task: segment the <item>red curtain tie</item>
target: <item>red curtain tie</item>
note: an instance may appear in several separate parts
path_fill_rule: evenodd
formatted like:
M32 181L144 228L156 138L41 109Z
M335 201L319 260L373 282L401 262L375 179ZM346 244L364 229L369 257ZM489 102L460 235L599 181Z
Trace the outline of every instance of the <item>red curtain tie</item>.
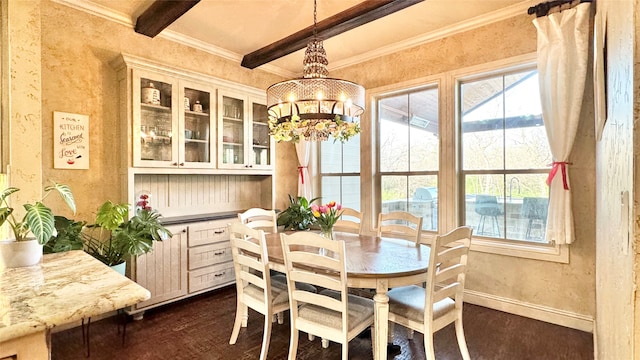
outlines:
M559 168L561 171L564 190L569 190L567 179L566 166L568 165L572 165L572 163L568 162L554 162L550 165L552 165L552 169L550 171L546 182L548 186L550 186L552 181L556 174Z
M308 168L308 166L298 166L299 174L301 179L301 183L304 184L304 180L303 169Z

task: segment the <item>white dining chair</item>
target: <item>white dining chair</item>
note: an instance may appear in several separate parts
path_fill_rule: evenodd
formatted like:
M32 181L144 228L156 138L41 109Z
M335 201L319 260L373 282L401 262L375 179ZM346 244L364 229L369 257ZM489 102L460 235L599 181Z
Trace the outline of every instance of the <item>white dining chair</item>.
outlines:
M379 213L378 219L377 236L380 237L384 236L403 239L410 241L416 244L420 243L422 231L422 222L423 218L404 211L394 211L396 212L384 213Z
M361 234L362 228L362 224L363 214L355 209L349 208L342 208L341 216L336 222L334 226L334 231L341 231L359 234Z
M265 231L265 233L277 233L277 219L276 214L274 210L270 210L259 208L251 208L242 213L238 213L238 218L240 222L246 225L251 228L256 229L260 229Z
M260 360L266 360L269 346L272 323L271 319L277 314L289 310L289 303L286 282L273 280L270 275L268 254L263 230L252 229L242 223L234 223L229 225L230 238L236 279L237 299L237 305L234 325L229 344L235 344L237 340L241 327L247 327L249 307L265 316L262 346ZM278 323L282 323L281 316Z
M451 323L455 323L456 336L462 357L466 360L470 358L464 334L462 317L464 288L468 254L472 235L472 227L464 226L455 229L446 234L437 236L430 245L431 249L428 269L426 279L426 288L414 285L396 288L388 291L389 303L389 317L390 325L399 324L411 330L423 333L426 359L435 360L433 341L434 333ZM389 333L393 335L393 326L390 326Z
M374 312L374 304L372 300L350 294L347 290L347 278L344 241L334 241L311 232L298 232L290 235L280 234L281 238L287 278L290 302L291 334L288 360L296 359L299 331L300 331L342 344L342 360L348 359L348 342L370 326L373 334ZM317 294L298 290L295 286L295 281L302 282L326 289Z

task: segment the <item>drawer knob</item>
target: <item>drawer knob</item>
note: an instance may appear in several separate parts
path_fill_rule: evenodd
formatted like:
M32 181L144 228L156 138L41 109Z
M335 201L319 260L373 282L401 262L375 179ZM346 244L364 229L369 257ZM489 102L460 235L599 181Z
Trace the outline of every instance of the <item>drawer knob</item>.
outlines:
M226 272L221 272L223 273L219 273L214 275L215 277L219 277L222 276L226 274Z
M221 255L225 254L225 251L220 251L222 252L215 252L214 255Z
M213 232L215 233L213 234L222 234L226 231L222 230L218 230Z

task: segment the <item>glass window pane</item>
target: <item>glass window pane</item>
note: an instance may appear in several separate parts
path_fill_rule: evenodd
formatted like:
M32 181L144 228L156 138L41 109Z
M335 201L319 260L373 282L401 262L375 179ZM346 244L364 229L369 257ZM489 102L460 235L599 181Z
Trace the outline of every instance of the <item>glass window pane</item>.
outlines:
M410 171L437 171L439 163L439 144L438 103L438 88L415 92L409 95L409 108L410 144L409 148L410 160Z
M347 141L343 144L341 144L342 148L342 157L343 167L342 172L349 173L360 173L360 135L358 134ZM335 143L340 144L340 141Z
M341 198L341 202L344 207L349 207L354 209L360 211L361 207L360 184L360 176L342 176L342 185L341 190L342 194Z
M465 224L474 227L474 235L500 238L504 238L504 215L505 211L504 192L504 175L487 174L485 175L465 175Z
M545 183L547 174L506 174L506 196L505 200L506 204L506 214L507 238L518 240L535 241L546 242L545 238L547 217L548 201L548 188Z
M340 198L340 176L321 176L321 203L325 203L333 200L338 202Z
M435 231L437 230L438 216L438 195L437 178L436 174L431 176L410 176L408 185L410 198L408 199L409 207L409 212L415 215L423 218L422 229Z
M407 206L407 201L408 197L407 192L407 176L381 176L381 189L382 205L381 212L386 213L396 211L408 211Z
M342 147L340 142L335 143L331 141L321 141L320 144L320 171L323 173L338 173L342 172Z
M322 195L321 202L324 203L331 201L335 201L342 204L345 207L349 207L358 210L361 208L360 203L360 176L321 176L321 191Z
M405 171L409 171L409 164L408 160L409 150L409 135L408 126L409 122L408 113L408 95L401 95L383 99L379 101L379 107L380 159L380 169L382 172Z
M504 128L504 112L503 81L502 76L486 79L462 83L460 87L461 96L460 100L462 112L460 118L462 122L463 164L463 170L496 169L504 169L504 154L503 150Z

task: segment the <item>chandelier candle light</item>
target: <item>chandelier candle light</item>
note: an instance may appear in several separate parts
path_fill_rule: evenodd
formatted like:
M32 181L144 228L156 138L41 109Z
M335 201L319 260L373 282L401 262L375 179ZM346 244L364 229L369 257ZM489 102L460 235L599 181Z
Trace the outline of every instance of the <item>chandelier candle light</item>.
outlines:
M314 0L314 16L313 39L308 43L303 63L303 77L273 84L267 90L267 103L269 118L270 133L276 141L288 141L297 142L301 140L321 141L328 140L329 136L343 142L356 135L360 132L359 117L364 111L364 89L361 85L348 81L328 77L328 61L322 42L317 36L317 20L316 1Z

